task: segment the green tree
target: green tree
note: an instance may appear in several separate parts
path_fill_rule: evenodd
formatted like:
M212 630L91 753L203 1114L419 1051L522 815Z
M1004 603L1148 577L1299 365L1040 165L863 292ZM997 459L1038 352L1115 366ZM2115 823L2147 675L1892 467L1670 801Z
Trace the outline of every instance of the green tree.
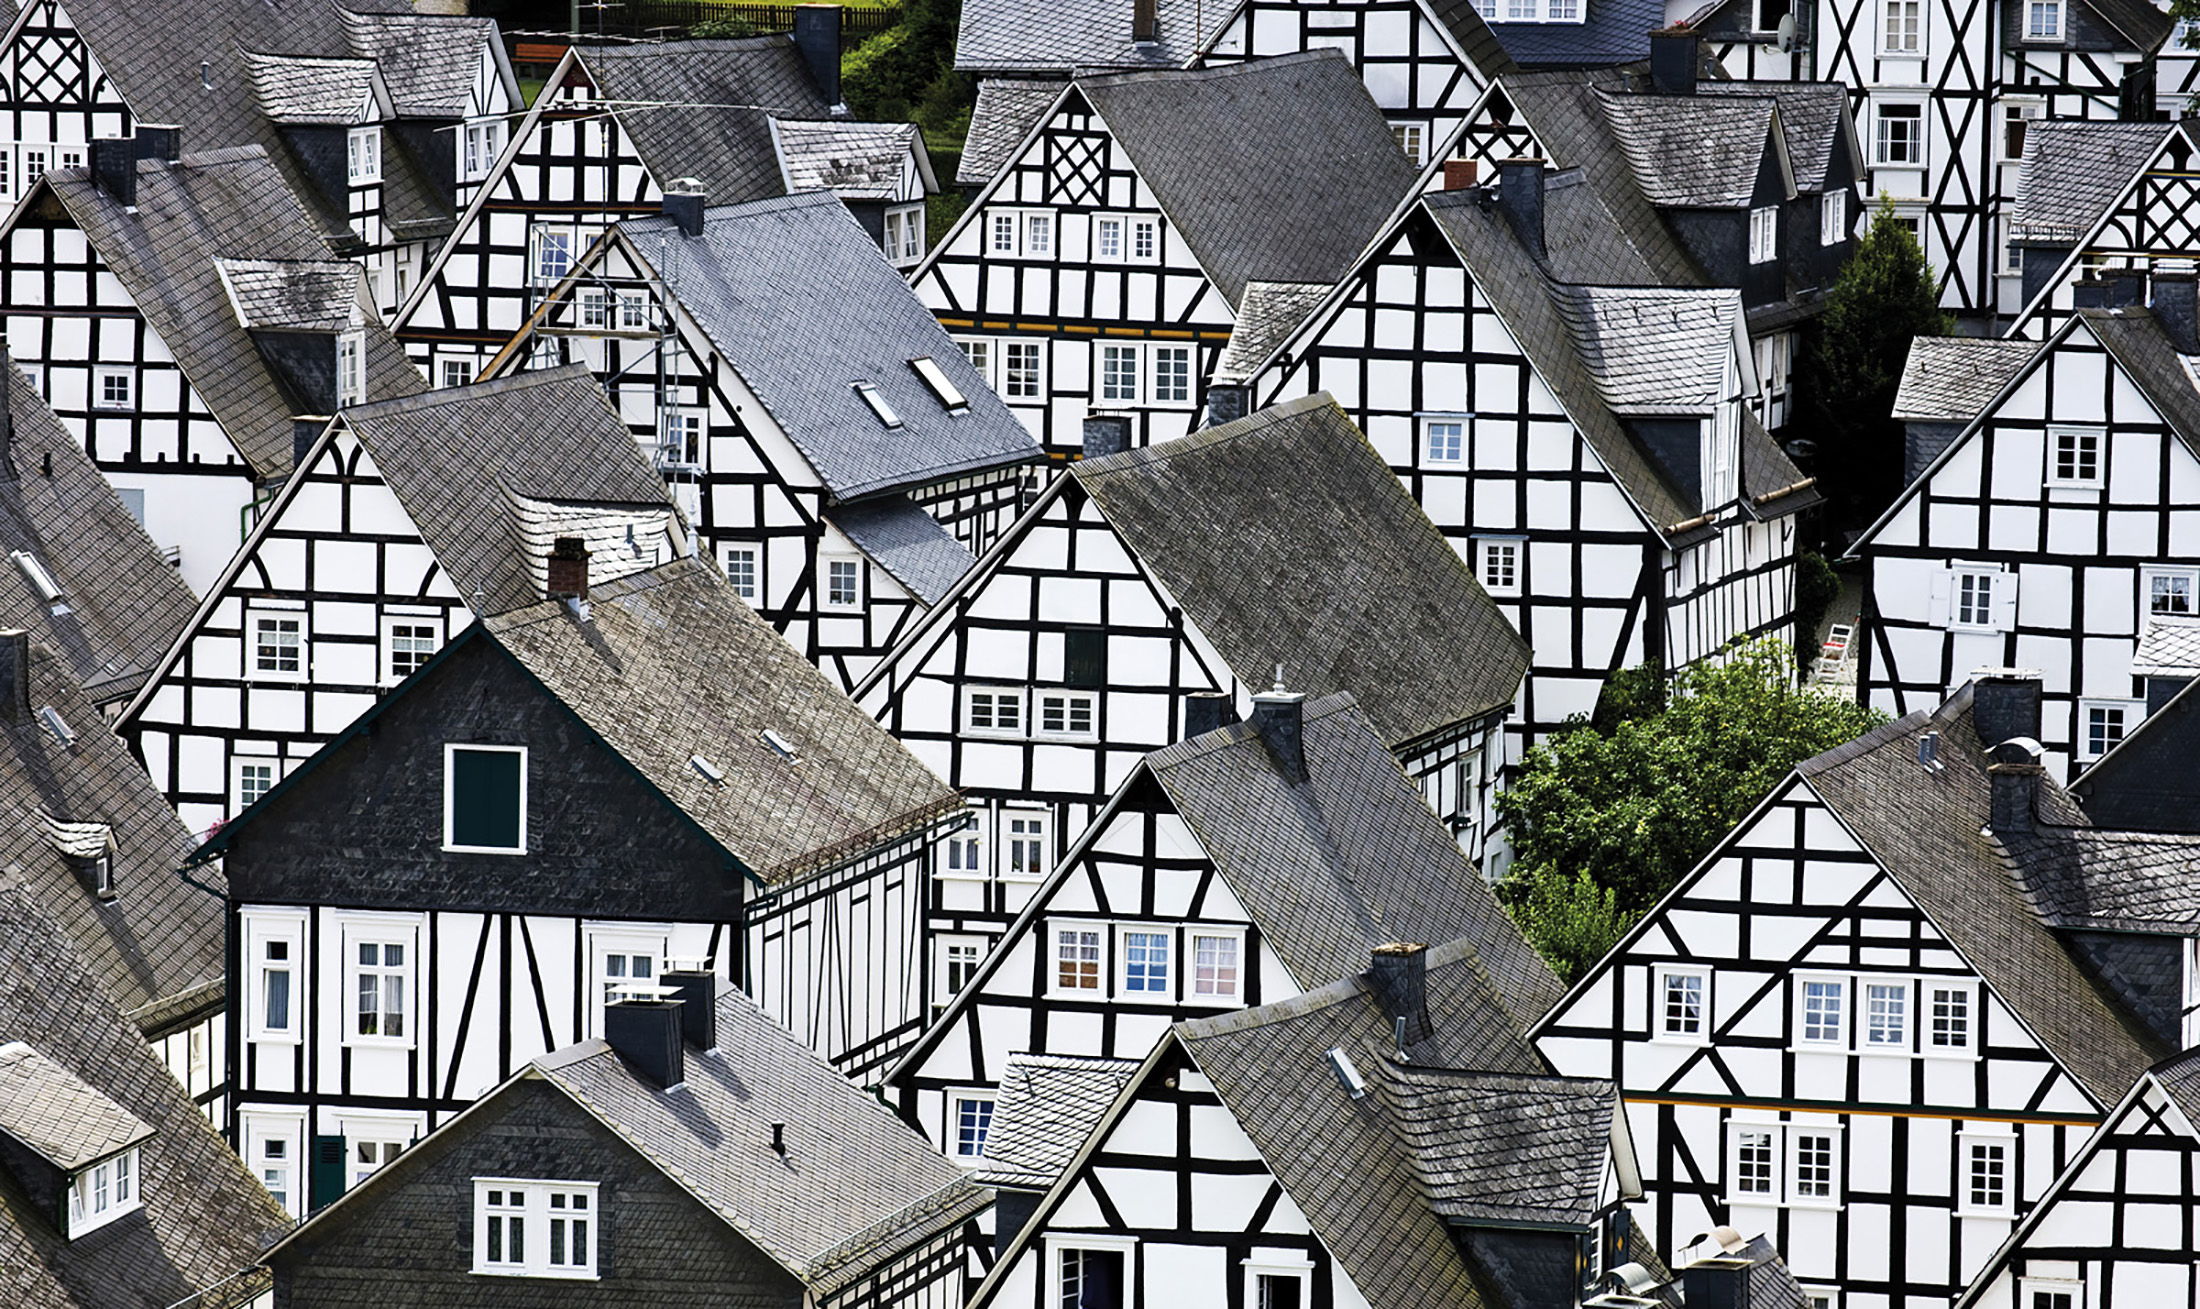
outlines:
M1643 692L1645 673L1633 669L1615 679L1624 705L1597 721L1580 720L1529 753L1516 780L1498 798L1498 812L1509 827L1516 859L1500 890L1530 939L1557 970L1587 966L1583 954L1601 942L1605 948L1707 853L1801 761L1851 740L1886 720L1878 711L1797 687L1791 647L1774 637L1735 646L1722 661L1693 665L1667 680L1663 700Z
M1828 540L1868 525L1899 494L1904 483L1904 432L1891 415L1911 342L1915 337L1947 335L1953 324L1938 306L1937 280L1914 236L1895 217L1891 202L1883 197L1869 228L1825 298L1825 306L1803 354L1798 380L1799 422L1791 435L1807 436L1817 442L1819 489L1831 502L1825 521Z

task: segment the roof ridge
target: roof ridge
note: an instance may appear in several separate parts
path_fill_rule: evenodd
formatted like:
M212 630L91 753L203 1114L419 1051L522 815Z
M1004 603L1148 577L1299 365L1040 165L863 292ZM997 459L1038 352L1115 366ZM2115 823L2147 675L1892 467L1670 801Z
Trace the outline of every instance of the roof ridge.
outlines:
M1068 469L1082 481L1185 457L1256 435L1269 427L1323 406L1341 408L1327 390L1267 408L1228 423L1209 427L1175 439L1071 463Z
M574 363L543 370L521 371L460 387L438 388L376 402L343 408L340 415L347 420L371 420L464 402L488 396L507 394L549 384L566 382L585 377L594 379L586 364Z
M1165 68L1137 69L1077 76L1071 80L1075 86L1118 86L1127 84L1222 80L1259 71L1265 67L1297 65L1325 59L1345 59L1344 53L1325 47L1291 52L1236 63L1193 68Z

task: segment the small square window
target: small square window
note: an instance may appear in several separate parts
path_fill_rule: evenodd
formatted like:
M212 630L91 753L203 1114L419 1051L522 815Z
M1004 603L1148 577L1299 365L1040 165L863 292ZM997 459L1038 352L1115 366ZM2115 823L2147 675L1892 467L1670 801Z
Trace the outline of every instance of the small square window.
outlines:
M1189 998L1205 1002L1236 1002L1242 998L1242 977L1244 938L1237 934L1206 933L1195 931L1190 934L1189 949L1191 984Z
M302 677L306 667L303 653L304 619L302 614L292 613L269 614L255 613L250 616L251 664L255 676L289 680Z
M1889 165L1915 165L1924 163L1923 132L1924 113L1922 104L1883 104L1877 107L1875 118L1875 138L1877 163ZM1890 4L1905 4L1914 13L1918 0L1890 0Z
M592 289L583 291L580 296L580 325L585 329L609 329L611 296L607 291Z
M1045 735L1076 737L1091 737L1096 731L1096 695L1089 693L1049 691L1039 694L1038 730Z
M972 687L965 692L964 728L972 733L994 735L1022 735L1024 728L1023 713L1024 693L1021 688L997 687Z
M1463 422L1452 420L1427 422L1425 426L1425 450L1428 463L1459 463L1464 460Z
M2101 484L2102 433L2098 431L2061 429L2050 431L2050 465L2047 476L2051 485L2096 487Z
M1908 982L1871 982L1864 985L1864 1025L1863 1044L1868 1049L1907 1051L1909 1047L1908 1022L1910 987Z
M526 853L527 758L524 747L452 744L446 746L445 850L505 854Z
M1139 347L1108 345L1101 348L1101 398L1106 401L1123 402L1136 402L1138 398Z
M2141 573L2144 579L2144 599L2147 616L2191 616L2195 614L2195 596L2200 593L2200 569L2144 568Z
M475 364L472 360L444 359L439 361L441 382L441 387L448 388L470 385L475 377Z
M938 964L937 993L938 1001L943 1004L951 1000L974 980L985 955L985 943L981 937L938 937Z
M1476 573L1485 590L1492 595L1519 595L1522 589L1521 570L1525 543L1520 538L1475 538Z
M1661 966L1655 969L1657 1014L1655 1020L1655 1033L1659 1038L1692 1043L1709 1041L1711 1026L1710 996L1711 978L1707 969Z
M1054 930L1055 990L1062 992L1084 992L1097 994L1101 989L1102 932L1097 928L1078 926L1059 926Z
M825 562L826 577L825 604L833 608L854 608L861 604L861 561L844 559L830 559Z
M2082 701L2080 708L2080 727L2082 735L2079 747L2081 757L2088 760L2097 759L2106 754L2123 740L2130 725L2145 715L2143 704L2113 701Z
M952 1097L952 1151L954 1159L972 1161L982 1158L996 1102L992 1095L973 1093L958 1093Z
M401 681L419 671L441 646L440 623L433 618L389 619L385 625L385 682L391 684Z
M1001 381L1004 399L1037 399L1041 397L1042 343L1009 341L1003 343Z
M127 368L102 367L94 369L93 407L100 409L130 409L135 402L134 372Z
M1933 983L1925 987L1929 1006L1927 1044L1928 1052L1946 1053L1965 1052L1971 1050L1973 1026L1972 1007L1972 991L1968 986Z
M760 559L760 547L753 545L727 545L722 548L724 569L729 583L739 597L753 605L757 603L760 595L759 569Z
M1172 960L1174 935L1170 929L1157 927L1122 928L1118 945L1122 962L1120 993L1127 997L1154 1000L1166 1000L1173 996Z
M1393 138L1410 163L1417 167L1427 163L1425 151L1426 146L1427 126L1421 123L1393 122L1391 128Z
M1834 979L1806 979L1801 982L1801 1041L1810 1044L1846 1044L1845 1010L1846 982Z
M241 812L272 790L278 778L278 761L271 758L242 757L235 761L234 804L233 814Z
M577 230L569 227L538 225L532 229L533 254L532 269L537 284L552 284L562 281L571 270L579 245Z

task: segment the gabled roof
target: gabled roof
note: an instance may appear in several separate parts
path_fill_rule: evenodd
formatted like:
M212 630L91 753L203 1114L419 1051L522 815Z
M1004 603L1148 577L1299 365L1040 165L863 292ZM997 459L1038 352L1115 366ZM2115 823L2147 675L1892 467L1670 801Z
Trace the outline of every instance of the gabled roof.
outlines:
M1333 285L1325 282L1282 282L1250 281L1246 285L1239 303L1227 347L1214 373L1217 378L1250 378L1328 295Z
M336 333L358 324L363 316L359 297L365 269L351 261L282 261L221 258L214 261L239 324L248 330Z
M1599 1213L1618 1103L1615 1085L1605 1081L1514 1073L1466 1072L1387 1061L1384 1072L1395 1128L1434 1213L1449 1222L1587 1228Z
M2102 830L2089 827L2054 827L2037 830L2030 838L2012 837L2007 841L2037 912L2055 927L2084 930L2164 932L2176 935L2200 935L2200 834Z
M154 1128L67 1069L19 1039L0 1044L0 1131L62 1172L74 1172L151 1138Z
M623 132L660 188L679 178L696 178L714 203L737 203L783 194L784 188L770 120L823 119L831 109L790 35L575 48L574 53Z
M591 616L583 621L564 602L548 601L485 619L488 631L537 681L757 878L770 885L790 881L962 811L961 799L759 618L708 563L685 559L592 588ZM693 761L700 755L723 779L713 783ZM779 752L772 738L792 748L792 758Z
M137 163L136 206L127 209L82 170L50 171L43 181L169 348L189 382L258 478L272 481L288 474L294 453L292 416L310 411L286 386L237 319L220 272L221 259L319 262L329 256L311 221L262 148L249 146L185 156L180 161L142 160ZM369 396L406 396L425 389L419 374L387 331L370 322L364 328ZM40 206L35 194L18 205L13 222L22 223Z
M398 116L409 118L456 119L465 116L482 54L488 50L515 107L521 103L517 85L504 61L495 19L407 12L362 12L340 8L338 13L348 47L357 56L376 61Z
M707 210L702 238L687 238L673 220L656 216L620 225L634 256L676 281L678 299L839 501L908 489L948 477L1037 460L1044 453L838 199L825 192ZM961 412L951 410L911 366L919 357L932 360L968 403ZM853 387L860 381L874 387L901 423L889 429Z
M1064 81L997 78L980 80L955 183L964 187L982 187L1008 164L1033 128L1039 124L1066 88Z
M913 153L929 175L929 163L918 128L906 123L862 123L841 119L814 120L772 120L786 190L790 193L829 190L843 200L898 200L905 166Z
M1728 289L1564 286L1554 292L1571 341L1607 409L1626 416L1709 414L1725 401L1726 361L1733 357L1743 311L1739 293Z
M175 1303L254 1264L264 1244L289 1223L106 994L99 971L87 967L64 933L11 878L0 879L0 1038L29 1043L47 1063L154 1131L141 1143L138 1174L145 1213L106 1226L94 1239L65 1240L50 1215L6 1169L0 1169L0 1265L8 1268L6 1299L22 1309L91 1309ZM91 1135L111 1142L111 1132L102 1128ZM218 911L213 920L214 939L221 937Z
M1237 306L1249 281L1333 283L1347 271L1415 183L1417 173L1398 148L1383 114L1340 51L1322 49L1213 68L1089 77L1076 83L1226 300ZM1260 142L1257 165L1246 154L1248 142Z
M2001 839L1983 827L1991 808L1985 749L1972 723L1969 684L1936 710L1915 713L1797 766L1797 772L2033 1034L2100 1103L2109 1104L2160 1055L2135 1019L2109 1000L2035 909L2022 876L2030 838ZM2050 777L2038 779L2038 821L2064 827L2086 827L2086 817ZM1928 729L1941 733L1940 771L1928 772L1916 762L1916 738Z
M1165 69L1181 67L1203 41L1225 27L1229 15L1220 4L1208 9L1200 0L1157 0L1155 42L1134 42L1130 0L967 0L961 7L955 51L955 67L959 72L1067 74L1076 69Z
M828 509L825 518L849 537L867 557L881 565L926 607L935 604L977 563L974 555L935 519L904 495L891 495Z
M2043 347L2039 342L2001 338L1917 337L1911 345L1892 415L1896 420L1965 423L1977 418L2010 381L2023 372Z
M2074 243L2097 222L2178 129L2175 125L2153 122L2043 120L2027 123L2019 184L2012 216L2013 235L2019 238Z
M3 880L26 887L69 935L114 1001L152 1036L162 1034L220 1004L223 986L225 929L220 898L174 875L196 842L53 650L32 644L26 702L0 706L0 867L14 870ZM115 896L101 900L67 845L77 825L103 825L111 842ZM11 566L0 574L0 594L16 595L21 581ZM65 743L41 716L48 707L71 739Z
M532 1070L573 1100L822 1298L871 1270L875 1258L908 1248L980 1214L991 1198L876 1099L852 1084L736 991L717 999L718 1053L685 1052L684 1090L669 1093L636 1071L600 1039L536 1059ZM786 1159L771 1150L773 1123L785 1123Z
M1578 0L1584 12L1580 23L1491 22L1488 27L1512 59L1522 66L1536 68L1606 66L1648 59L1650 52L1650 32L1665 25L1664 0Z
M1138 1069L1136 1061L1023 1053L1011 1053L1001 1065L994 1111L985 1135L983 1161L971 1175L979 1184L996 1188L1041 1189L1051 1186Z
M2081 0L2085 5L2127 40L2132 48L2142 53L2151 54L2160 48L2175 29L2176 23L2164 11L2143 0Z
M374 61L357 58L321 58L269 54L248 50L240 52L257 107L270 121L287 126L351 126L378 122L389 110L389 100Z
M2179 677L2189 679L2200 675L2200 619L2185 616L2151 615L2131 660L2131 671L2134 677L2160 676Z
M1842 153L1848 153L1852 163L1861 164L1861 150L1856 138L1846 85L1834 82L1771 82L1703 80L1696 83L1697 96L1769 97L1776 102L1784 145L1795 186L1802 192L1819 192L1834 186L1833 165ZM1847 184L1853 186L1857 179L1852 176Z
M1279 662L1291 687L1316 695L1350 689L1387 744L1400 745L1510 706L1526 668L1527 647L1348 417L1327 394L1318 394L1173 441L1069 465L1071 474L1116 531L1243 683L1266 686Z
M1752 199L1768 142L1786 159L1776 102L1771 96L1695 96L1625 93L1600 86L1596 99L1646 198L1654 205L1683 208L1745 208Z
M189 620L197 601L109 484L12 361L5 369L5 458L0 458L0 555L27 554L61 590L62 613L33 588L20 563L0 559L0 627L27 629L65 665L93 701L109 702L134 692Z
M1303 707L1304 781L1291 781L1252 724L1237 723L1152 753L1144 763L1271 946L1302 985L1317 986L1363 970L1373 947L1395 940L1462 940L1471 942L1481 967L1523 1032L1563 995L1563 989L1432 812L1350 694L1339 693Z

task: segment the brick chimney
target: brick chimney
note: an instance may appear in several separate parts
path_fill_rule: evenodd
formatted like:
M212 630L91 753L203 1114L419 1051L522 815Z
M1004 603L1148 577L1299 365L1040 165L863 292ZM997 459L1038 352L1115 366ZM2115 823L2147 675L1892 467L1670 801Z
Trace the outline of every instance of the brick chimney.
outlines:
M1468 189L1477 185L1479 178L1478 162L1474 160L1444 160L1441 189L1448 191Z
M629 998L612 1000L604 1008L603 1037L613 1050L662 1089L674 1087L684 1081L684 1054L680 1000Z
M590 554L583 539L576 537L558 537L548 558L546 591L549 597L586 600L588 596L588 569Z
M1278 770L1288 783L1304 782L1307 775L1303 744L1303 720L1304 694L1285 692L1279 667L1277 680L1272 689L1254 696L1251 724L1267 746L1278 765Z

